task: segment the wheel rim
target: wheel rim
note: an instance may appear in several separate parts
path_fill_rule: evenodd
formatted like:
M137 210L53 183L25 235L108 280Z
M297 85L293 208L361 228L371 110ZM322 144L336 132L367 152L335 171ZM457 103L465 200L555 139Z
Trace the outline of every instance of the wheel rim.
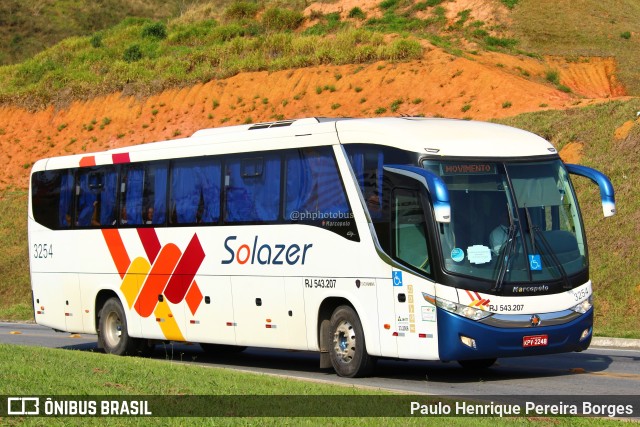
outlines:
M333 339L335 352L339 360L345 363L351 362L355 354L356 346L356 341L355 332L352 325L347 321L343 319L337 327Z
M117 346L120 342L122 333L122 322L119 316L114 312L110 312L107 316L105 320L105 328L104 335L106 343L109 348L113 348Z

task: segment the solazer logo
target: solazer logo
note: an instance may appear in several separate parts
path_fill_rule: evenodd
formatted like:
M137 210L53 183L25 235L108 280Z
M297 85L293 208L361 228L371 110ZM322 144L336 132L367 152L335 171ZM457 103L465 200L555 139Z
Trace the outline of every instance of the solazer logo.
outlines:
M289 245L282 243L271 244L260 242L258 236L255 236L252 247L246 243L236 246L235 241L238 236L228 236L224 242L224 248L229 254L229 258L221 261L221 264L231 264L235 262L242 265L247 264L274 265L295 265L297 264L304 265L306 260L308 250L314 245L310 243L299 245L294 243Z

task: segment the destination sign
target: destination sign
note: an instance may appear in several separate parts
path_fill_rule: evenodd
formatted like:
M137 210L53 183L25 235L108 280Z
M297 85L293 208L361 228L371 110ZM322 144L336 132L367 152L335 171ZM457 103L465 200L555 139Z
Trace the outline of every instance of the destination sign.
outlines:
M454 163L444 163L440 165L441 171L441 175L445 176L452 175L479 175L496 174L496 165L491 163L461 163L458 162Z

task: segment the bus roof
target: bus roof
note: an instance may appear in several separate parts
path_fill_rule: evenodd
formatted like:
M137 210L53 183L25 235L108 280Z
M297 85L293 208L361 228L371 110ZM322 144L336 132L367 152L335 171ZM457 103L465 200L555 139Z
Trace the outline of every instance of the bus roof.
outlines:
M516 158L557 154L556 150L548 141L527 131L492 123L451 119L406 117L397 117L352 119L342 118L308 118L197 130L191 137L118 148L103 152L59 157L37 161L32 170L54 169L159 159L246 152L325 145L358 143L377 144L429 155L474 158Z
M441 156L468 157L489 157L493 158L543 156L557 153L554 147L546 140L532 133L520 129L493 123L453 119L404 117L395 118L360 119L336 122L336 126L341 144L356 143L372 143L390 146L410 151Z

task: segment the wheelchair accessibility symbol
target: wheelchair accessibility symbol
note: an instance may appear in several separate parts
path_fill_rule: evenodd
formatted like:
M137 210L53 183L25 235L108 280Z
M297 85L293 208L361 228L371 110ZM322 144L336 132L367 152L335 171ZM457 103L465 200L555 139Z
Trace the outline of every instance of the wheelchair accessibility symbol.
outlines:
M529 259L530 269L532 271L541 271L542 269L542 265L541 256L539 255L529 255Z
M402 276L402 272L400 271L393 271L393 286L403 286Z

